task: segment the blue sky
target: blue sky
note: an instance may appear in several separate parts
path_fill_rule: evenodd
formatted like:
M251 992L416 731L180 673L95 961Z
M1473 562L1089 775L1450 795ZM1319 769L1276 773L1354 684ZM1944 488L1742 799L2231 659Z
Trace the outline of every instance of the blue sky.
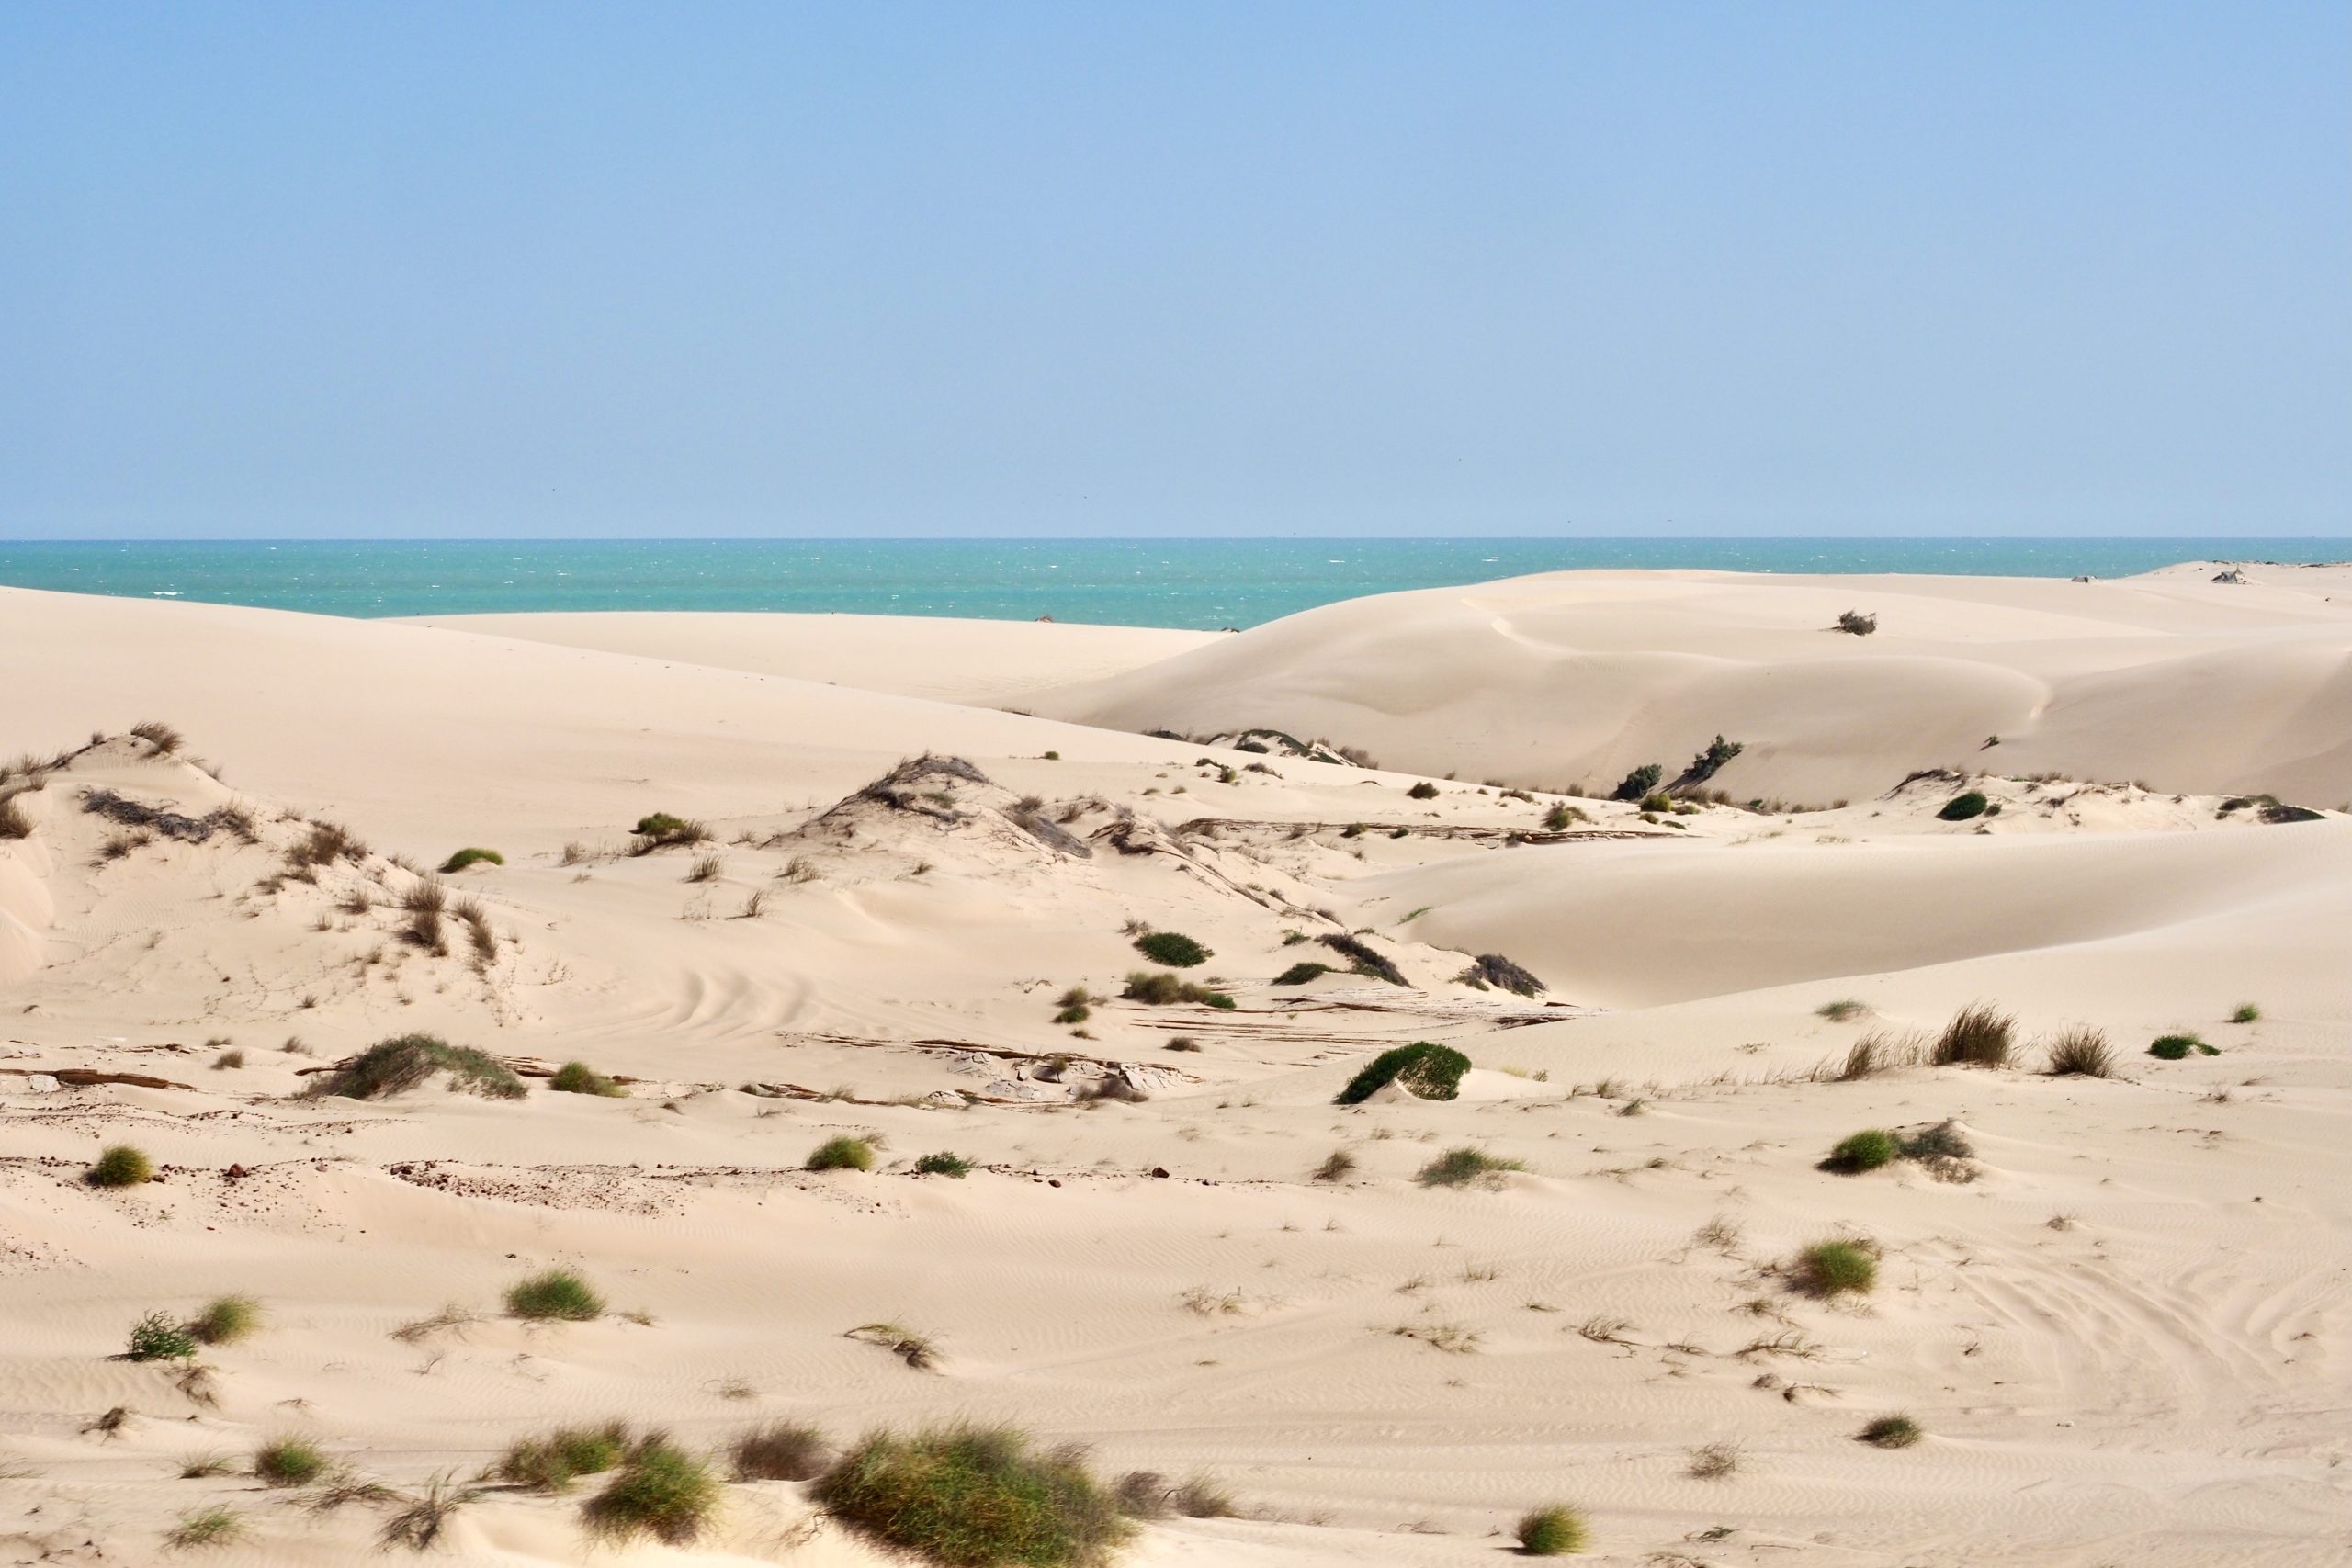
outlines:
M0 537L527 536L2007 534L2352 534L2352 4L843 4L833 5L27 4L0 7Z

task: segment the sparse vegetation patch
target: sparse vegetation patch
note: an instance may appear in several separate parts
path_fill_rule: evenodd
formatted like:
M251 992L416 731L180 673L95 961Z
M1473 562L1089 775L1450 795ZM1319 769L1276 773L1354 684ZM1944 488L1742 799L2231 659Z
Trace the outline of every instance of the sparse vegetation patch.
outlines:
M1532 1556L1578 1554L1588 1551L1589 1530L1581 1512L1571 1507L1555 1505L1533 1509L1520 1519L1514 1532L1525 1554Z
M1417 1175L1417 1181L1425 1186L1459 1187L1476 1182L1498 1184L1501 1174L1526 1169L1523 1162L1495 1156L1471 1145L1451 1149L1426 1165Z
M98 1159L85 1173L85 1179L89 1185L104 1188L119 1188L144 1184L153 1179L153 1168L148 1155L130 1145L114 1145L103 1150Z
M1136 938L1134 944L1137 951L1156 962L1172 968L1195 967L1213 956L1212 952L1194 940L1180 932L1153 931L1146 932Z
M906 1435L885 1431L869 1434L814 1486L812 1496L831 1517L884 1547L945 1568L1097 1568L1133 1533L1114 1495L1093 1477L1074 1448L1035 1452L1025 1436L1010 1427L934 1427Z
M413 1033L385 1039L319 1077L304 1091L307 1096L374 1100L417 1087L437 1073L447 1075L450 1089L503 1100L523 1098L528 1091L521 1079L499 1061L473 1048L452 1046L433 1034Z
M640 1441L601 1492L582 1506L582 1517L590 1534L605 1543L618 1544L647 1535L668 1545L691 1545L711 1527L721 1501L722 1484L707 1462L658 1435Z
M1444 1100L1455 1098L1461 1075L1472 1066L1466 1055L1451 1048L1425 1041L1382 1052L1356 1074L1335 1099L1335 1103L1345 1105L1359 1104L1393 1080L1420 1099Z
M807 1168L813 1171L850 1170L867 1171L872 1168L875 1158L874 1147L866 1139L851 1136L838 1136L821 1145L808 1157Z
M568 1269L550 1269L523 1280L507 1290L504 1300L508 1315L532 1321L591 1321L605 1312L605 1300L577 1273Z
M612 1078L596 1071L584 1063L576 1060L565 1063L548 1080L549 1089L559 1092L613 1098L627 1097L628 1090Z

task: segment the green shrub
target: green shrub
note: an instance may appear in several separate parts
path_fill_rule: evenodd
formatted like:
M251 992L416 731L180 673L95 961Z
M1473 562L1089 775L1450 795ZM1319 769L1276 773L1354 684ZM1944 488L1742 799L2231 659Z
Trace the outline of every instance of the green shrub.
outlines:
M1638 805L1644 813L1656 815L1672 812L1675 804L1671 796L1662 792L1655 792L1642 798Z
M1562 1506L1551 1506L1531 1511L1521 1518L1514 1532L1525 1554L1534 1556L1578 1554L1588 1551L1589 1532L1582 1514L1574 1508Z
M2010 1055L2015 1026L2014 1017L2000 1013L1987 1004L1978 1003L1961 1009L1947 1024L1931 1049L1930 1059L1935 1066L1960 1066L1996 1067L2006 1066Z
M1091 1568L1105 1562L1133 1531L1112 1494L1091 1474L1075 1449L1035 1453L1023 1435L1012 1428L934 1427L903 1436L887 1431L868 1434L814 1486L811 1495L830 1516L883 1547L950 1568L982 1568L1015 1564L1029 1568Z
M188 1326L160 1312L151 1312L137 1322L130 1332L125 1354L128 1359L138 1362L194 1358L198 1348L197 1337Z
M1506 1172L1525 1170L1523 1162L1489 1156L1476 1147L1463 1146L1447 1151L1423 1168L1417 1175L1417 1180L1426 1186L1457 1187Z
M1205 962L1214 953L1188 936L1174 931L1148 931L1136 939L1134 944L1137 951L1156 962L1172 968L1194 967Z
M1877 1417L1869 1422L1857 1435L1858 1440L1884 1449L1901 1449L1915 1445L1924 1434L1917 1423L1906 1416L1897 1414Z
M442 874L455 874L475 863L489 863L503 866L503 856L497 850L477 847L466 847L453 853L438 869Z
M826 1142L814 1151L807 1161L807 1168L812 1171L828 1171L841 1169L868 1171L873 1168L875 1154L872 1145L866 1139L840 1135Z
M311 1096L374 1100L419 1086L436 1073L447 1074L450 1089L493 1099L520 1099L528 1092L523 1081L499 1061L475 1049L453 1046L431 1034L410 1033L383 1040L319 1078L303 1092Z
M1611 799L1623 802L1641 801L1655 791L1663 776L1663 764L1653 762L1641 765L1628 773L1612 793Z
M237 1343L257 1333L262 1324L262 1313L258 1303L249 1296L235 1294L213 1300L187 1325L189 1333L204 1345L223 1346Z
M1544 820L1544 829L1551 831L1565 831L1576 823L1589 820L1589 817L1581 808L1565 804L1556 804L1548 810Z
M722 1483L705 1461L659 1437L643 1440L604 1488L582 1506L582 1518L591 1535L605 1543L621 1543L646 1535L671 1545L688 1545L702 1537L711 1526L722 1497Z
M2261 1010L2256 1004L2246 1002L2237 1006L2232 1013L2229 1021L2239 1024L2245 1024L2256 1021L2261 1018Z
M99 1158L85 1173L85 1179L89 1185L106 1188L119 1188L147 1183L153 1179L153 1167L147 1155L132 1145L114 1145L104 1149Z
M972 1161L951 1152L940 1152L922 1156L916 1161L913 1168L917 1174L945 1176L959 1179L966 1177L974 1167Z
M731 1444L730 1452L738 1480L760 1480L808 1481L823 1473L829 1468L831 1455L824 1436L814 1427L786 1422L775 1422L742 1434Z
M254 1474L270 1486L280 1487L308 1484L322 1476L328 1469L327 1457L317 1445L304 1438L284 1438L266 1443L255 1450L253 1460Z
M1303 961L1291 965L1271 983L1279 986L1295 986L1306 984L1322 976L1332 972L1331 966L1315 962Z
M1383 1052L1356 1074L1336 1098L1335 1103L1345 1105L1359 1104L1394 1079L1419 1098L1447 1101L1455 1098L1461 1075L1472 1066L1467 1056L1452 1048L1426 1042L1419 1042Z
M613 1079L597 1072L582 1061L569 1061L551 1077L548 1085L552 1091L603 1097L622 1098L628 1096L628 1090Z
M231 1544L243 1538L244 1527L237 1515L225 1506L212 1506L183 1515L176 1526L165 1535L167 1545L178 1550L189 1550Z
M525 1279L506 1290L504 1300L508 1315L527 1320L590 1321L603 1314L605 1305L601 1296L577 1273L567 1269L550 1269Z
M1838 1144L1822 1168L1848 1175L1877 1169L1889 1164L1901 1156L1903 1146L1894 1134L1879 1129L1869 1129L1848 1136Z
M1408 798L1419 800L1435 798L1440 792L1434 784L1425 780L1417 783L1408 790Z
M2149 1044L2148 1054L2164 1060L2174 1061L2182 1059L2193 1052L2208 1055L2219 1055L2218 1049L2209 1045L2194 1033L2161 1035Z
M1406 977L1394 962L1355 936L1345 933L1326 933L1318 939L1322 943L1348 958L1354 972L1374 977L1400 987L1408 984Z
M1498 953L1477 955L1459 979L1463 982L1482 988L1490 987L1532 999L1547 988L1543 982L1521 965Z
M1875 1287L1876 1258L1872 1249L1858 1242L1837 1240L1814 1244L1799 1253L1791 1270L1799 1287L1811 1294L1826 1298L1845 1293L1867 1293Z
M2073 1028L2057 1036L2049 1045L2046 1073L2050 1076L2085 1076L2102 1078L2112 1077L2115 1067L2114 1051L2104 1032L2094 1028Z
M1076 1003L1063 1006L1055 1015L1052 1021L1057 1025L1072 1026L1084 1023L1091 1018L1091 1007L1085 1003Z
M1989 804L1986 796L1979 791L1968 791L1952 797L1938 811L1938 818L1949 821L1962 821L1972 819L1985 814Z
M617 1421L597 1427L565 1427L543 1437L519 1439L509 1447L491 1472L503 1483L547 1494L566 1491L577 1478L609 1472L624 1459L630 1445L627 1427Z

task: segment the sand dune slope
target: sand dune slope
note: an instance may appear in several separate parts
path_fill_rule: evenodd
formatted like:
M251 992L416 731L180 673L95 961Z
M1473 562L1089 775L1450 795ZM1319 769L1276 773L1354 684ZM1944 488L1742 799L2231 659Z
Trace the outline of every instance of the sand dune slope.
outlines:
M1996 735L2002 773L2052 771L2200 792L2263 791L2334 806L2352 791L2352 570L2250 568L2246 584L2214 584L2204 568L2098 584L1994 579L1750 577L1706 572L1576 572L1350 602L1295 615L1148 666L1033 698L1037 712L1123 728L1215 732L1261 724L1360 745L1389 765L1540 786L1610 786L1635 765L1658 761L1670 776L1717 733L1747 746L1716 783L1736 794L1822 803L1879 793L1916 767L1966 764ZM1845 610L1876 615L1877 632L1861 637L1830 629Z

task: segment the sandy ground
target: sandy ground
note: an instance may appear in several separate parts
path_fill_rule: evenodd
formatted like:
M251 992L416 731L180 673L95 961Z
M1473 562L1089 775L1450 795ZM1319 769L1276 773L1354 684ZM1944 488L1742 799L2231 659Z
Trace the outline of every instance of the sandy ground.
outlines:
M479 1472L519 1436L616 1416L714 1450L761 1420L808 1420L835 1436L955 1415L1089 1445L1101 1470L1214 1477L1238 1515L1150 1523L1128 1562L1273 1568L1500 1562L1522 1510L1560 1500L1589 1514L1596 1563L1679 1565L2308 1564L2352 1557L2352 572L2200 566L2115 583L1577 573L1336 605L1237 636L853 617L496 616L406 625L0 590L0 755L33 754L0 788L24 833L0 843L0 1562L358 1563L394 1504L261 1486L243 1461L263 1439L300 1434L397 1493ZM571 1496L492 1490L457 1514L435 1560L470 1564L881 1563L787 1482L732 1484L716 1534L694 1547L590 1545ZM421 1088L373 1101L302 1096L322 1067L411 1030L492 1053L533 1086L514 1101ZM1198 938L1231 1009L1098 999L1080 1026L1053 1021L1066 987L1117 998L1139 923ZM1861 1037L1905 1044L1978 1000L2016 1015L2009 1066L1839 1072ZM1705 787L1815 810L1611 802L1538 790L1684 761L1718 731L1747 746ZM119 1359L132 1322L237 1291L264 1303L264 1331L180 1366ZM1331 1101L1374 1051L1444 1041L1475 1063L1454 1100ZM1952 1125L1969 1156L1843 1176L1817 1167L1848 1133ZM558 1263L586 1274L613 1309L590 1323L532 1325L499 1315L506 1285ZM1787 1259L1834 1235L1878 1250L1876 1290L1827 1302L1795 1290ZM1396 773L1136 732L1232 736L1257 725L1363 749ZM2049 1077L2043 1042L2077 1027L2111 1039L2116 1077ZM404 907L462 845L504 856L439 879L452 903L436 952ZM1524 1167L1456 1190L1415 1179L1436 1155L1467 1145ZM81 1179L103 1144L150 1152L161 1182L104 1190ZM631 854L631 824L653 810L702 819L709 841ZM199 1552L163 1544L184 1515L223 1506L245 1537ZM936 1340L925 1371L847 1331L889 1319ZM573 1059L628 1080L619 1099L549 1092L544 1072ZM840 1134L881 1145L872 1172L808 1172L808 1154ZM1532 998L1463 983L1487 953L1541 977ZM1321 937L1355 933L1404 983L1357 973ZM1854 1434L1898 1411L1927 1436L1890 1451ZM2151 1038L2187 1031L2216 1053L2158 1060ZM941 1149L975 1162L962 1180L911 1172ZM1880 615L1869 638L1822 630L1846 608ZM185 732L172 751L126 731L151 718ZM1707 1444L1736 1450L1729 1474L1692 1474ZM1335 966L1302 986L1272 983L1302 957ZM1998 811L1939 817L1972 788Z

